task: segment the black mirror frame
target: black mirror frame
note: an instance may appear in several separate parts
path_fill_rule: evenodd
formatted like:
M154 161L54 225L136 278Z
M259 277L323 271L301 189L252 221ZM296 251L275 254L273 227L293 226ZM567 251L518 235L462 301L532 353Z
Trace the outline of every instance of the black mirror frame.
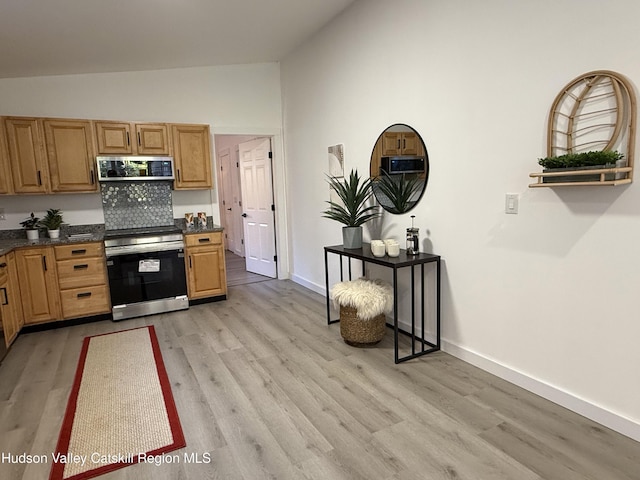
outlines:
M373 168L374 156L376 152L376 148L381 141L385 132L394 127L406 127L415 133L423 148L425 161L424 169L424 174L425 176L420 194L416 200L411 205L411 206L402 211L399 211L391 206L380 201L380 197L374 185L372 185L372 190L379 205L387 212L393 214L403 214L413 210L423 197L428 183L430 169L428 152L424 140L417 130L407 124L401 123L396 123L391 125L382 131L374 144L370 159L370 177L372 178L378 178L379 174L375 176L371 175L371 171Z

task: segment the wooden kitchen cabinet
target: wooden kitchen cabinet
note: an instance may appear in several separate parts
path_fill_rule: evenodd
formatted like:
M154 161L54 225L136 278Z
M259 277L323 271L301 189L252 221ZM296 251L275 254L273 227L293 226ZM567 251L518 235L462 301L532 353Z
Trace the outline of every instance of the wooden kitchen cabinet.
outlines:
M110 122L96 121L95 126L98 154L110 154L131 155L133 152L133 145L131 139L131 123L125 122Z
M172 124L171 128L176 178L174 184L174 189L207 189L212 188L212 173L209 136L210 137L209 125Z
M6 130L10 166L12 173L14 193L46 193L48 189L48 171L46 159L44 152L41 125L38 119L22 117L6 117L4 122Z
M137 153L141 155L170 155L170 141L167 124L151 123L144 124L140 123L136 123L135 128L137 143Z
M90 120L45 119L43 123L44 127L46 147L50 178L51 192L95 192L98 188L94 164L95 158L92 125Z
M16 258L24 319L24 324L34 324L52 321L60 318L59 292L57 280L55 256L53 247L48 246L44 247L33 247L16 250Z
M20 293L18 281L16 261L15 260L15 252L11 252L6 255L0 256L0 319L3 323L5 341L7 348L14 341L23 325L23 320L22 307L20 301Z
M9 157L7 149L7 143L4 122L0 118L0 194L8 194L13 193L13 188L11 175L11 171L9 165Z
M222 296L227 294L225 259L224 248L222 240L222 232L185 234L186 254L185 260L187 273L188 295L190 300L209 297Z
M98 242L80 244L60 245L54 246L58 284L60 291L60 300L63 319L91 316L110 312L111 308L107 281L106 267L103 244Z
M98 154L121 155L171 155L170 140L167 124L159 123L145 123L113 122L95 121Z
M382 149L381 156L412 155L417 155L422 156L424 153L421 140L417 133L413 132L384 132L382 136Z

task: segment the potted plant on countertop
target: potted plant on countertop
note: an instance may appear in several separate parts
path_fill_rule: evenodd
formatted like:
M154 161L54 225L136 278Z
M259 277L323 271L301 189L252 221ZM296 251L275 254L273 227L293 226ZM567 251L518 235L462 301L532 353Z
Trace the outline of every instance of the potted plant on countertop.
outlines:
M605 150L601 151L592 151L576 153L569 153L564 155L547 157L539 159L538 162L543 168L543 173L560 172L573 172L583 170L587 171L592 170L610 168L615 168L618 162L624 158L623 154L619 152L610 150ZM577 174L569 175L543 177L543 183L575 182L600 181L600 174L585 175L583 174L576 175ZM604 180L614 180L616 173L607 173Z
M59 238L60 231L60 227L63 221L62 213L60 209L49 209L43 219L38 223L43 227L47 228L49 238L54 239Z
M32 211L29 217L23 221L19 224L24 228L25 228L28 239L33 241L39 239L39 233L38 229L39 223L39 218L35 216Z
M323 217L335 220L345 225L342 230L343 234L343 247L349 249L357 249L362 247L362 225L367 221L380 215L377 205L366 206L372 195L371 179L367 178L361 184L361 179L356 171L352 169L348 178L341 178L328 176L328 182L332 190L336 193L342 204L332 201L326 201L331 207L323 212Z

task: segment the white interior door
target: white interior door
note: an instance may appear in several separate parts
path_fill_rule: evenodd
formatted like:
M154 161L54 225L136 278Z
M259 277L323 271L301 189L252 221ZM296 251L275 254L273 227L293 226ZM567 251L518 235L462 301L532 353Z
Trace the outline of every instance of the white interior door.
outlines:
M239 164L241 180L241 189L243 216L245 256L247 271L275 278L277 274L275 255L275 230L273 204L272 172L270 155L271 147L270 138L263 138L239 144Z

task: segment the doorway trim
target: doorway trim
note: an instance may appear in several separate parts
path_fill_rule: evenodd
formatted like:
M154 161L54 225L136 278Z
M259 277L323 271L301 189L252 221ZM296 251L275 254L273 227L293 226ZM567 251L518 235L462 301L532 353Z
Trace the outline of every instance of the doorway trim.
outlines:
M275 129L248 127L212 127L213 152L216 152L214 161L217 163L217 149L214 138L218 135L237 135L263 137L270 137L273 154L272 164L273 188L275 207L275 223L277 266L277 279L289 279L291 275L290 266L291 251L290 246L286 181L286 162L284 154L284 146L282 129ZM219 188L218 181L220 176L216 175L215 180L216 188Z

